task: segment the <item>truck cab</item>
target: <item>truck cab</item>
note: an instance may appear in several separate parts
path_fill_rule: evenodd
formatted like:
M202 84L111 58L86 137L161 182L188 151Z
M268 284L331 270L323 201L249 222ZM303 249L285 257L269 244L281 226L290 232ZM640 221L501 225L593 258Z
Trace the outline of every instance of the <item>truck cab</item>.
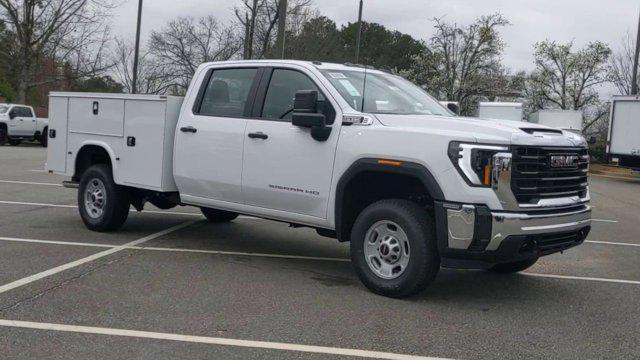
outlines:
M12 145L17 146L24 140L38 140L45 148L47 145L47 138L46 134L48 127L48 121L44 119L35 118L35 112L31 106L14 104L0 104L0 144L7 142Z
M79 187L78 198L79 212L86 226L95 231L112 231L124 224L131 205L141 210L147 201L162 208L180 205L198 206L210 222L225 222L244 214L315 228L319 234L350 242L352 265L362 281L373 293L402 298L423 290L435 277L440 267L480 268L498 272L517 272L532 266L538 258L582 244L590 229L587 144L581 136L534 124L458 117L414 84L397 75L361 66L314 62L265 60L207 63L199 67L184 98L149 96L54 93L51 97L52 128L59 136L51 140L47 169L70 176L70 185ZM110 120L96 125L95 116Z

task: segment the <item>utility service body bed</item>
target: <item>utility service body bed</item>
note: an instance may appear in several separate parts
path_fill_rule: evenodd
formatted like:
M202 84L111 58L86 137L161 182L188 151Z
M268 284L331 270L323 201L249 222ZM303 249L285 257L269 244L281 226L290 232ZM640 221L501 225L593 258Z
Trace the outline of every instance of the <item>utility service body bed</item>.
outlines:
M51 130L49 144L52 148L48 153L46 169L55 173L72 177L75 171L76 156L84 146L99 146L106 149L113 161L113 177L116 184L161 192L173 192L178 190L173 179L173 148L175 132L183 98L172 96L51 92L49 105Z

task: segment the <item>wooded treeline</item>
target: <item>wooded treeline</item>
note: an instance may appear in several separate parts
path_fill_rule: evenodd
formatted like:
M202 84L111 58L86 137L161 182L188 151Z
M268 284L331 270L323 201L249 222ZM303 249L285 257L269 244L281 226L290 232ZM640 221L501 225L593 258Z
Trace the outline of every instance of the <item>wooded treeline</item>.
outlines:
M608 116L606 99L601 99L598 91L601 85L609 82L622 94L630 92L634 45L631 37L625 37L619 52L613 53L608 44L594 41L582 47L550 40L536 44L533 50L534 71L515 72L504 65L502 57L506 45L500 32L511 23L502 14L488 14L469 24L459 24L440 19L425 19L425 24L435 27L430 38L418 39L375 23L363 23L360 63L391 70L413 81L441 100L459 101L463 114L474 115L478 101L525 101L528 113L544 108L583 110L585 134L603 135ZM55 90L118 92L129 92L132 87L133 47L131 41L113 37L110 30L110 17L117 3L110 0L0 0L0 95L11 101L46 107L47 92ZM137 89L143 93L184 93L197 66L203 62L233 59L278 58L275 49L280 0L237 0L232 21L224 22L212 15L198 17L177 17L153 32L141 51ZM356 23L338 25L319 11L310 0L288 0L285 58L343 63L354 61L358 27Z

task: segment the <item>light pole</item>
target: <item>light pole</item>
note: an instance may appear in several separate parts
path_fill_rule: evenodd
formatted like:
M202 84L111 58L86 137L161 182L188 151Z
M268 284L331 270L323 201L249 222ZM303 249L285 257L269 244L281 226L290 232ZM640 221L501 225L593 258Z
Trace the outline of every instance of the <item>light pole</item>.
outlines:
M640 17L639 15L638 33L636 39L636 45L634 61L634 65L632 73L632 82L631 95L637 95L638 93L638 85L637 80L638 68L638 64L640 53Z
M276 44L276 50L281 59L284 59L285 55L285 34L286 28L287 4L287 0L280 0L279 4L278 13L279 18L278 19L278 28Z
M357 40L356 47L356 56L355 63L358 64L359 62L360 48L361 44L362 26L362 18L363 4L363 0L360 0L359 5L358 26Z
M138 65L139 53L140 40L141 20L142 12L143 0L139 0L138 9L137 24L136 37L134 54L133 75L132 94L137 94Z

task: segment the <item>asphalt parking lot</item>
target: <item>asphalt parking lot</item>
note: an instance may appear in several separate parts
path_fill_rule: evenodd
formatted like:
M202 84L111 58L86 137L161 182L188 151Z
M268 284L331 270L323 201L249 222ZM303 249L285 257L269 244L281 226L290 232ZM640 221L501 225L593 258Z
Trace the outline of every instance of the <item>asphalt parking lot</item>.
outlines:
M195 208L132 213L122 232L98 235L85 229L75 209L75 191L58 186L63 178L42 171L46 152L33 144L17 147L0 147L0 358L214 358L218 359L363 358L408 359L412 356L466 359L515 358L632 359L640 356L640 183L595 177L590 180L595 220L586 244L563 253L544 258L524 274L502 276L479 271L443 270L434 284L419 296L401 301L373 295L359 283L348 261L348 245L318 236L310 229L291 229L285 224L243 216L230 224L208 224Z

